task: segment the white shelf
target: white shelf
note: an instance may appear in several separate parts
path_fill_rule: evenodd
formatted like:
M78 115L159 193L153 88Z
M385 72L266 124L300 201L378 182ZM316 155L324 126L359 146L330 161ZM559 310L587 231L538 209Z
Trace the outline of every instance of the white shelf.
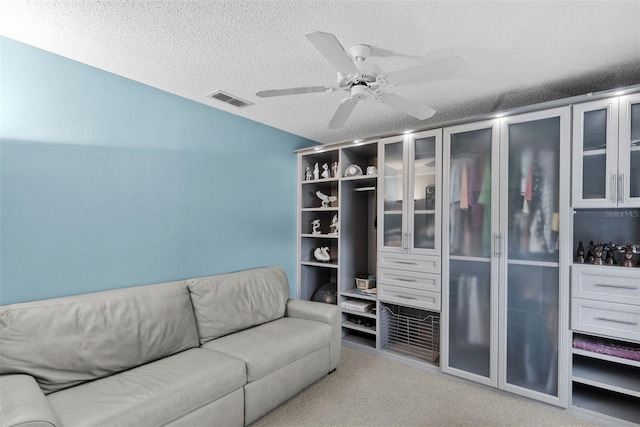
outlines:
M344 181L353 181L371 179L377 179L378 174L374 175L360 175L348 177L345 177L341 178L343 182Z
M332 178L323 178L315 180L305 180L301 181L301 185L310 184L324 183L331 182L337 182L339 178L335 177L330 177Z
M301 234L301 237L312 238L320 238L324 239L325 238L336 239L340 236L339 235L333 234L310 234L306 233L308 234Z
M560 267L558 262L539 261L531 260L508 259L508 264L517 265L538 266L554 268Z
M354 346L358 349L362 349L359 347L371 348L375 348L375 335L368 337L347 332L342 338L342 342L345 347L349 347Z
M367 300L375 301L377 300L377 296L371 296L360 294L359 294L355 292L357 288L354 288L343 291L340 292L340 295L345 296L357 298Z
M478 257L474 257L457 255L450 255L449 258L450 260L461 261L480 262L489 263L491 262L491 258Z
M622 396L618 394L584 386L574 384L572 396L572 406L582 411L589 412L593 415L598 416L603 415L634 423L640 423L640 405L637 400L628 396Z
M330 262L326 263L321 262L309 261L301 261L301 265L330 268L338 268L338 264Z
M640 368L605 360L601 358L593 358L589 355L585 356L574 353L572 375L572 381L578 382L602 389L608 390L638 398L640 398Z
M377 318L376 314L372 312L360 312L341 308L342 312L347 314L356 315L373 319Z
M345 321L342 322L342 327L353 330L373 335L377 335L377 333L375 327L367 327L349 322L345 320ZM362 313L356 313L359 315Z
M636 361L619 357L609 355L595 352L576 348L573 348L571 353L583 356L612 362L636 367L640 367L640 361Z
M584 157L601 155L605 155L606 153L606 149L593 149L591 150L585 150L583 151L583 155Z
M313 207L309 208L302 208L301 211L306 212L313 212L332 211L337 211L340 209L337 207L330 207L326 208L318 207Z

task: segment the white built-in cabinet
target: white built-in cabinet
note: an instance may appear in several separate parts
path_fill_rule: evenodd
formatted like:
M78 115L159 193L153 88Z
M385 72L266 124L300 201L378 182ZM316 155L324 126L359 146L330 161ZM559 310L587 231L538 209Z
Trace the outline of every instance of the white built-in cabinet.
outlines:
M573 184L572 188L573 226L573 254L575 258L571 267L570 377L571 383L571 409L574 414L588 417L608 425L640 425L640 361L636 359L640 353L640 262L638 254L640 245L640 93L577 104L573 105ZM590 261L599 242L607 254L603 258L616 260L602 263ZM626 254L633 259L630 266L623 265ZM630 254L624 253L627 243L635 250Z
M443 290L444 312L441 368L445 372L559 406L567 405L567 385L562 374L567 369L561 346L568 323L568 271L562 267L570 250L568 223L569 178L570 108L565 107L444 129L444 170L443 223L448 225L443 237Z
M380 349L435 363L439 356L441 293L441 163L442 129L428 130L379 140L379 156L382 169L380 175L381 197L378 214L380 230L378 238L378 269L377 282L380 317Z
M609 208L640 207L640 95L636 94L630 96L609 98L573 105L573 168L572 207L577 208Z
M332 303L341 305L343 345L433 367L452 375L568 409L573 413L616 425L640 425L640 362L578 347L597 340L640 352L640 131L640 91L620 97L584 97L584 102L544 108L531 112L360 142L350 142L299 150L298 298L311 300L333 288ZM590 241L634 245L633 267L619 266L625 254L615 245L618 265L592 265L573 261L580 242L587 252ZM377 281L377 294L364 294L356 288L356 279L374 276ZM330 254L324 261L313 256L320 247ZM332 197L323 206L318 192Z
M351 341L375 350L377 341L377 297L357 293L356 278L360 277L375 276L377 267L376 231L378 144L374 141L365 143L352 143L332 148L315 147L298 152L299 189L298 244L298 295L301 299L321 301L339 305L348 301L372 305L369 310L364 311L342 308L343 341ZM323 206L321 195L331 197Z
M378 290L380 300L440 312L440 279L441 269L440 246L441 148L441 128L430 131L385 139L379 142L379 155L382 167L381 176L382 199L380 204L379 265Z

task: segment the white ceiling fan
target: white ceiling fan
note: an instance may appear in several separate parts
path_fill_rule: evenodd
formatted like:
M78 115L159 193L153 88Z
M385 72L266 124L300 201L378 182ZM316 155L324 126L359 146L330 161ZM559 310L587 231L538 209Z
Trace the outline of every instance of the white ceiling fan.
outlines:
M368 57L380 52L379 56L389 56L389 52L366 45L356 45L351 47L348 54L333 34L322 32L315 32L306 35L307 39L311 42L337 71L337 86L317 86L259 91L255 94L260 97L269 97L320 92L331 92L342 90L349 92L350 96L342 100L328 125L328 129L336 129L343 126L359 101L367 99L370 94L376 101L422 120L429 118L435 114L435 110L393 93L391 89L396 86L420 83L451 77L459 74L467 68L467 62L461 57L453 57L400 70L383 73L379 66L367 60Z

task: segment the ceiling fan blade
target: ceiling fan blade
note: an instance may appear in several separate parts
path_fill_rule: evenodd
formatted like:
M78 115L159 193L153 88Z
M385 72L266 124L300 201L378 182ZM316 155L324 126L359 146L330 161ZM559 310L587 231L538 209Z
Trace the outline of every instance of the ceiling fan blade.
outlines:
M337 129L342 127L346 122L346 121L353 111L357 103L357 101L351 98L345 98L338 107L331 120L328 125L328 129Z
M269 97L298 94L312 93L321 92L331 92L337 90L333 87L321 86L316 86L314 87L301 87L285 89L280 89L260 91L256 92L256 96L264 98Z
M306 34L307 39L314 45L335 69L345 75L355 75L359 72L353 61L333 34L321 32L315 32L313 33Z
M393 93L384 93L375 97L376 99L383 104L408 114L420 120L424 120L433 116L436 111L430 108L417 103Z
M372 45L367 45L371 50L370 56L381 57L399 57L412 59L417 60L421 60L420 56L400 54L387 49L380 48Z
M467 62L461 57L457 56L404 69L390 72L383 77L387 83L395 86L419 83L446 78L454 76L463 72L467 67Z

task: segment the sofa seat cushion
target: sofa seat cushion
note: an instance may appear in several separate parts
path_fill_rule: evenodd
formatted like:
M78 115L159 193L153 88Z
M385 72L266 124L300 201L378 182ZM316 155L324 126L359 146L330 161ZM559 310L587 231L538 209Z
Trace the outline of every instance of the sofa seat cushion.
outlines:
M246 381L246 370L243 361L213 351L200 349L191 349L127 371L47 395L51 405L65 427L82 426L151 426L162 425L191 412L243 386Z
M329 344L331 340L332 330L328 324L302 319L285 317L268 323L211 341L203 345L202 348L213 350L232 356L245 362L247 366L247 376L248 382L257 380Z

